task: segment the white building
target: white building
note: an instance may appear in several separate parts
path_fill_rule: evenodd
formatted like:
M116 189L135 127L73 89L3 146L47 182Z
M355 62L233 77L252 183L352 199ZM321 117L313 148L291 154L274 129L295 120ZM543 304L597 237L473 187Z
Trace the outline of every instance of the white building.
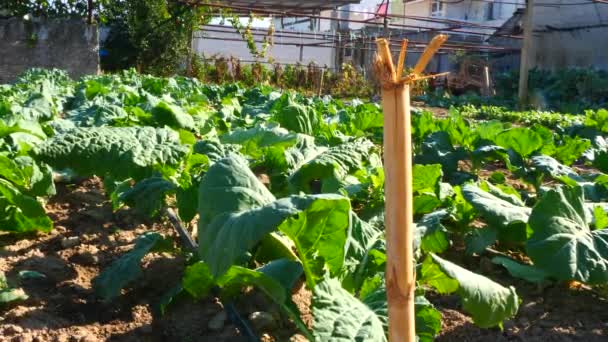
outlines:
M269 47L267 54L279 63L292 64L299 63L306 64L313 62L321 66L336 67L335 50L332 41L334 32L337 28L336 21L329 18L341 16L346 19L365 21L375 16L362 13L350 13L353 11L374 13L380 0L354 0L312 1L261 0L254 2L246 0L229 2L238 5L246 5L252 8L263 8L258 15L267 15L266 20L258 22L257 28L252 31L259 47L270 22L274 24L276 32L273 36L274 46ZM238 33L229 25L222 27L210 25L195 33L192 44L195 53L208 57L213 56L236 57L245 62L255 60L246 43ZM283 18L273 14L264 14L264 9L271 11L285 11L297 14L301 13L314 16L314 18L304 17L287 17ZM364 26L364 22L354 26L347 26L345 21L340 29L354 29ZM325 38L325 44L320 44L319 38Z
M496 28L502 26L508 19L512 17L515 11L519 8L525 7L525 0L494 1L490 0L484 1L472 0L454 1L453 3L443 0L397 0L391 2L391 14L405 17L407 18L392 18L391 23L416 26L424 28L443 29L453 29L460 26L462 30L486 33L492 33L492 29L488 28L484 29L483 26ZM471 24L471 26L463 26L462 22ZM418 19L415 17L423 17Z

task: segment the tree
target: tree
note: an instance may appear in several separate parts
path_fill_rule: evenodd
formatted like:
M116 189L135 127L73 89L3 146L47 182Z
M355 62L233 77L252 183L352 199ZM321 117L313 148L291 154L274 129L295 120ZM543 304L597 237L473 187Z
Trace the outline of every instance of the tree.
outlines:
M100 20L111 28L112 32L105 47L108 51L108 57L114 56L122 59L115 67L124 68L130 63L134 63L139 71L160 75L170 75L184 69L190 54L192 33L202 25L210 20L211 14L208 8L203 6L195 7L176 0L101 0Z

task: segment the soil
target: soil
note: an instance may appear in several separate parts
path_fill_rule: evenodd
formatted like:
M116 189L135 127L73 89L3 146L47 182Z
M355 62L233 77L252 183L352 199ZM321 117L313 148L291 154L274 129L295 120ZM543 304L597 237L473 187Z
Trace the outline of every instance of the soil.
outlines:
M517 315L512 319L504 322L504 329L481 329L474 325L471 318L460 312L460 304L457 296L431 295L430 300L442 311L442 332L436 341L490 341L494 342L509 341L523 341L538 342L553 341L558 342L581 341L595 342L608 341L608 300L586 287L569 287L563 284L555 284L545 288L509 277L500 266L492 264L489 259L483 257L466 266L489 277L504 286L514 286L522 301Z
M179 243L170 222L162 220L143 220L128 208L113 212L99 178L91 178L74 185L58 184L58 193L45 206L56 225L51 233L17 237L10 235L0 235L0 270L6 273L9 281L22 287L29 296L28 300L0 309L0 341L251 341L240 322L247 321L253 312L268 312L275 320L272 326L258 330L250 324L253 334L263 341L305 341L288 319L278 317L279 309L261 294L249 288L234 303L224 303L213 296L196 302L188 298L177 298L161 316L156 306L168 291L178 284L185 262L184 253L151 253L142 262L143 277L125 290L122 296L109 303L103 303L94 295L91 285L94 277L132 247L136 237L147 231L157 231ZM442 332L437 341L608 341L608 301L586 287L571 288L555 285L544 289L516 280L485 258L460 258L457 262L487 275L502 284L515 286L522 300L520 312L514 319L505 322L503 330L477 328L461 310L457 297L430 295L430 299L440 310L443 316ZM294 288L292 298L301 311L304 322L312 326L312 315L309 309L311 294L301 282ZM47 278L19 280L18 272L26 270L43 273ZM220 320L220 325L211 327L209 322Z
M142 260L143 277L137 281L118 298L110 303L101 302L92 291L92 281L99 273L131 248L136 238L144 232L155 231L172 238L177 244L179 240L170 223L164 220L150 221L143 220L129 209L123 209L113 212L100 179L91 178L74 185L57 184L58 193L46 204L46 210L56 225L51 233L17 237L8 234L0 235L0 271L5 272L10 283L20 286L30 298L25 301L0 309L0 341L223 341L248 341L247 337L235 323L239 318L246 320L252 312L269 312L277 319L273 327L252 332L265 341L284 341L301 339L294 326L288 321L278 316L278 308L259 293L250 290L233 303L223 303L217 298L212 297L196 302L184 297L171 304L164 315L159 314L158 304L163 296L179 283L185 262L180 253L151 253ZM19 271L37 271L46 277L19 280ZM302 290L294 293L294 298L310 302L310 296ZM221 324L211 329L208 323L217 316Z

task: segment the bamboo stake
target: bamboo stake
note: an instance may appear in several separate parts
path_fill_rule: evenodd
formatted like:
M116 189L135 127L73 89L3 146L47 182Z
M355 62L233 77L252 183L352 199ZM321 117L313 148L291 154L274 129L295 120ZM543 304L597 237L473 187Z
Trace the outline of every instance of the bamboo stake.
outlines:
M447 39L447 35L440 34L434 37L426 48L418 62L414 68L412 73L415 75L421 74L440 47Z
M407 49L408 40L404 38L401 44L401 48L397 67L398 67L397 71L397 75L398 79L403 77L403 72L405 60L406 59Z
M384 152L385 188L385 217L387 252L386 284L387 290L389 325L389 341L416 342L414 305L415 297L415 275L413 253L413 229L412 158L410 95L410 85L416 78L424 78L420 74L444 41L448 38L444 34L434 38L416 66L417 72L402 78L401 74L396 73L387 39L377 39L378 53L374 65L376 73L382 84L382 103L384 114ZM402 71L406 53L407 44L404 40L397 69Z

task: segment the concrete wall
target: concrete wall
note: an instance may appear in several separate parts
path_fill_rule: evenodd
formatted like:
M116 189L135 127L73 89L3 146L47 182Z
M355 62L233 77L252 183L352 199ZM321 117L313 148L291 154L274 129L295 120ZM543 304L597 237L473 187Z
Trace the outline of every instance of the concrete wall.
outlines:
M608 5L595 4L595 5L580 6L540 7L535 8L534 18L535 28L532 61L531 65L542 69L553 70L569 67L593 67L608 70ZM540 3L547 2L547 0L540 0ZM565 5L568 1L562 1Z
M574 67L593 68L608 70L608 22L608 5L592 4L581 6L536 6L534 13L534 32L530 63L531 67L546 70L555 70ZM494 64L501 70L519 70L520 53L516 52L496 59ZM522 41L501 37L492 37L487 41L491 44L521 49ZM559 2L561 0L537 0L538 4ZM567 0L562 0L563 4L568 4Z
M268 48L268 55L273 57L276 62L293 64L299 62L303 64L307 64L313 62L320 66L334 67L334 49L330 47L318 47L304 46L302 50L302 58L300 61L300 47L294 44L304 45L320 42L317 40L304 38L305 36L301 38L292 38L274 37L275 45ZM225 40L211 39L206 39L204 31L195 33L193 41L193 49L197 54L209 57L216 55L227 57L233 56L241 59L244 61L250 61L254 59L241 35L235 32L232 27L226 27L223 32L212 32L208 33L208 37L221 38L225 38ZM299 34L295 30L294 35ZM217 30L217 26L212 29Z
M58 68L67 70L71 76L75 78L88 74L95 74L99 72L98 39L97 27L88 25L82 20L77 19L55 20L36 19L27 21L19 18L0 19L0 83L11 82L20 74L31 67Z
M493 3L483 1L466 0L452 3L443 2L443 15L434 17L441 19L447 19L463 21L491 26L499 26L512 16L516 9L525 6L525 0L513 0L506 2L497 1ZM418 16L425 17L431 17L432 0L416 0L407 2L399 1L395 1L391 2L391 13L398 15ZM448 25L441 23L409 19L400 19L396 22L402 24L416 26L423 28L447 28ZM464 28L468 31L476 31L482 33L489 33L488 29Z

